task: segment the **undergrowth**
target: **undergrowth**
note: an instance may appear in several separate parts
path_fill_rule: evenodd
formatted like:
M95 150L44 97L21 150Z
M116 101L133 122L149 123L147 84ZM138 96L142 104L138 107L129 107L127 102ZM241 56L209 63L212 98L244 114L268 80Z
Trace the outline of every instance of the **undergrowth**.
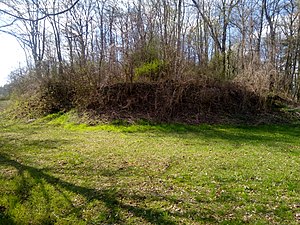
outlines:
M186 123L191 124L223 122L227 119L242 118L245 122L260 113L268 112L270 108L263 96L260 96L240 85L230 82L221 82L216 80L202 81L194 81L184 82L169 80L162 82L154 82L116 83L99 87L86 87L82 89L50 80L48 83L40 87L29 93L19 94L15 100L16 104L16 110L20 116L27 116L35 118L59 112L67 112L73 109L83 114L87 112L92 114L96 117L101 117L110 120L114 120L130 118L137 120L144 119L155 122L172 123Z

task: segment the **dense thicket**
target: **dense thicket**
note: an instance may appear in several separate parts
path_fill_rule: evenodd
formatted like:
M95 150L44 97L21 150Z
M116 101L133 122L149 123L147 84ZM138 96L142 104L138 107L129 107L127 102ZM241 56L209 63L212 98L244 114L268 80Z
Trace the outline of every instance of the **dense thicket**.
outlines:
M114 88L117 83L122 83L125 90L128 84L136 88L135 83L159 83L172 80L178 84L202 82L196 89L206 85L207 81L212 79L224 82L230 82L232 86L243 86L247 92L264 97L271 95L279 95L298 101L300 97L299 67L300 63L300 20L299 5L296 0L154 0L147 1L143 0L126 1L100 0L61 1L55 0L15 0L7 1L1 0L1 19L7 24L2 24L1 31L14 35L21 43L28 55L28 68L16 71L11 74L11 80L18 95L29 96L46 104L48 108L63 109L80 105L91 106L100 88L103 94L108 86ZM191 86L189 98L193 99L194 94ZM211 100L223 93L221 89ZM52 105L47 105L51 99Z

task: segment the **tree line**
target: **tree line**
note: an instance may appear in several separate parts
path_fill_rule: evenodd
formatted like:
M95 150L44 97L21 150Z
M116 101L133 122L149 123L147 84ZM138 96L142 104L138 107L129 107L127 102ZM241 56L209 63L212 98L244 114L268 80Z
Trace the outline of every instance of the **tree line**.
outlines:
M11 73L11 82L20 88L33 90L38 86L54 81L76 88L79 92L97 88L113 83L156 82L166 80L174 80L181 81L215 79L222 81L231 81L242 84L249 89L263 95L280 94L295 100L300 100L300 18L299 3L295 0L149 0L118 1L114 0L68 0L64 1L54 0L0 0L0 31L13 35L24 49L28 57L27 67Z

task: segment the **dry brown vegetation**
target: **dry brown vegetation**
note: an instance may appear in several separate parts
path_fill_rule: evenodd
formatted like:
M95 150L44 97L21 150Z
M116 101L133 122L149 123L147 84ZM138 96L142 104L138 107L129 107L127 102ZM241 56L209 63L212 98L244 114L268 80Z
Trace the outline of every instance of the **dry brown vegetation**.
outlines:
M151 83L129 83L117 84L98 89L93 99L86 107L86 109L95 111L99 114L111 114L117 116L126 117L126 115L135 115L141 118L162 121L172 121L194 123L200 123L209 120L218 119L215 117L233 116L237 114L254 114L264 110L264 106L260 103L260 98L256 95L230 83L226 84L214 83L208 84L204 84L192 82L171 82Z
M259 94L236 82L221 82L216 80L196 81L179 81L165 80L167 81L153 82L115 83L98 87L86 88L87 85L72 86L59 82L49 82L41 88L33 91L31 96L25 95L19 103L18 110L21 116L30 116L34 118L41 116L59 112L65 112L74 109L81 115L87 116L93 121L107 121L119 120L132 121L145 120L155 122L172 122L192 124L211 123L250 123L287 122L291 120L280 109L290 106L294 108L296 103L287 99L278 96L268 97ZM288 116L292 116L290 112Z
M87 112L95 117L148 119L158 121L169 121L193 123L212 122L234 117L249 121L273 110L274 104L283 106L296 104L300 99L300 15L299 6L295 0L231 0L159 1L150 1L138 0L121 2L113 0L101 1L89 0L60 3L56 0L41 0L37 2L26 0L6 2L0 1L5 6L0 19L12 22L0 27L0 30L16 37L23 46L29 57L27 68L11 72L11 85L13 92L21 107L18 111L34 116L75 109L81 113Z

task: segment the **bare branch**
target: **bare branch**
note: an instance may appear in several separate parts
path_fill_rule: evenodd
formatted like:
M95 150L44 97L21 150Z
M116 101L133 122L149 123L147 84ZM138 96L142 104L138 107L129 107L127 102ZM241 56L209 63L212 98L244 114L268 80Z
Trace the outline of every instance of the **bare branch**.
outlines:
M208 26L210 30L212 37L217 46L219 50L222 50L222 47L220 41L218 39L216 34L215 33L213 26L210 21L206 16L201 10L199 3L195 0L193 0L191 1L195 4L194 5L197 9L199 13L204 21Z
M0 13L1 12L14 18L20 20L32 22L36 22L42 20L43 20L48 17L51 16L55 16L66 13L67 12L74 8L76 5L80 0L76 0L70 7L62 11L55 13L48 13L41 17L35 19L27 18L20 16L14 14L2 9L0 9ZM6 24L5 27L7 27Z

